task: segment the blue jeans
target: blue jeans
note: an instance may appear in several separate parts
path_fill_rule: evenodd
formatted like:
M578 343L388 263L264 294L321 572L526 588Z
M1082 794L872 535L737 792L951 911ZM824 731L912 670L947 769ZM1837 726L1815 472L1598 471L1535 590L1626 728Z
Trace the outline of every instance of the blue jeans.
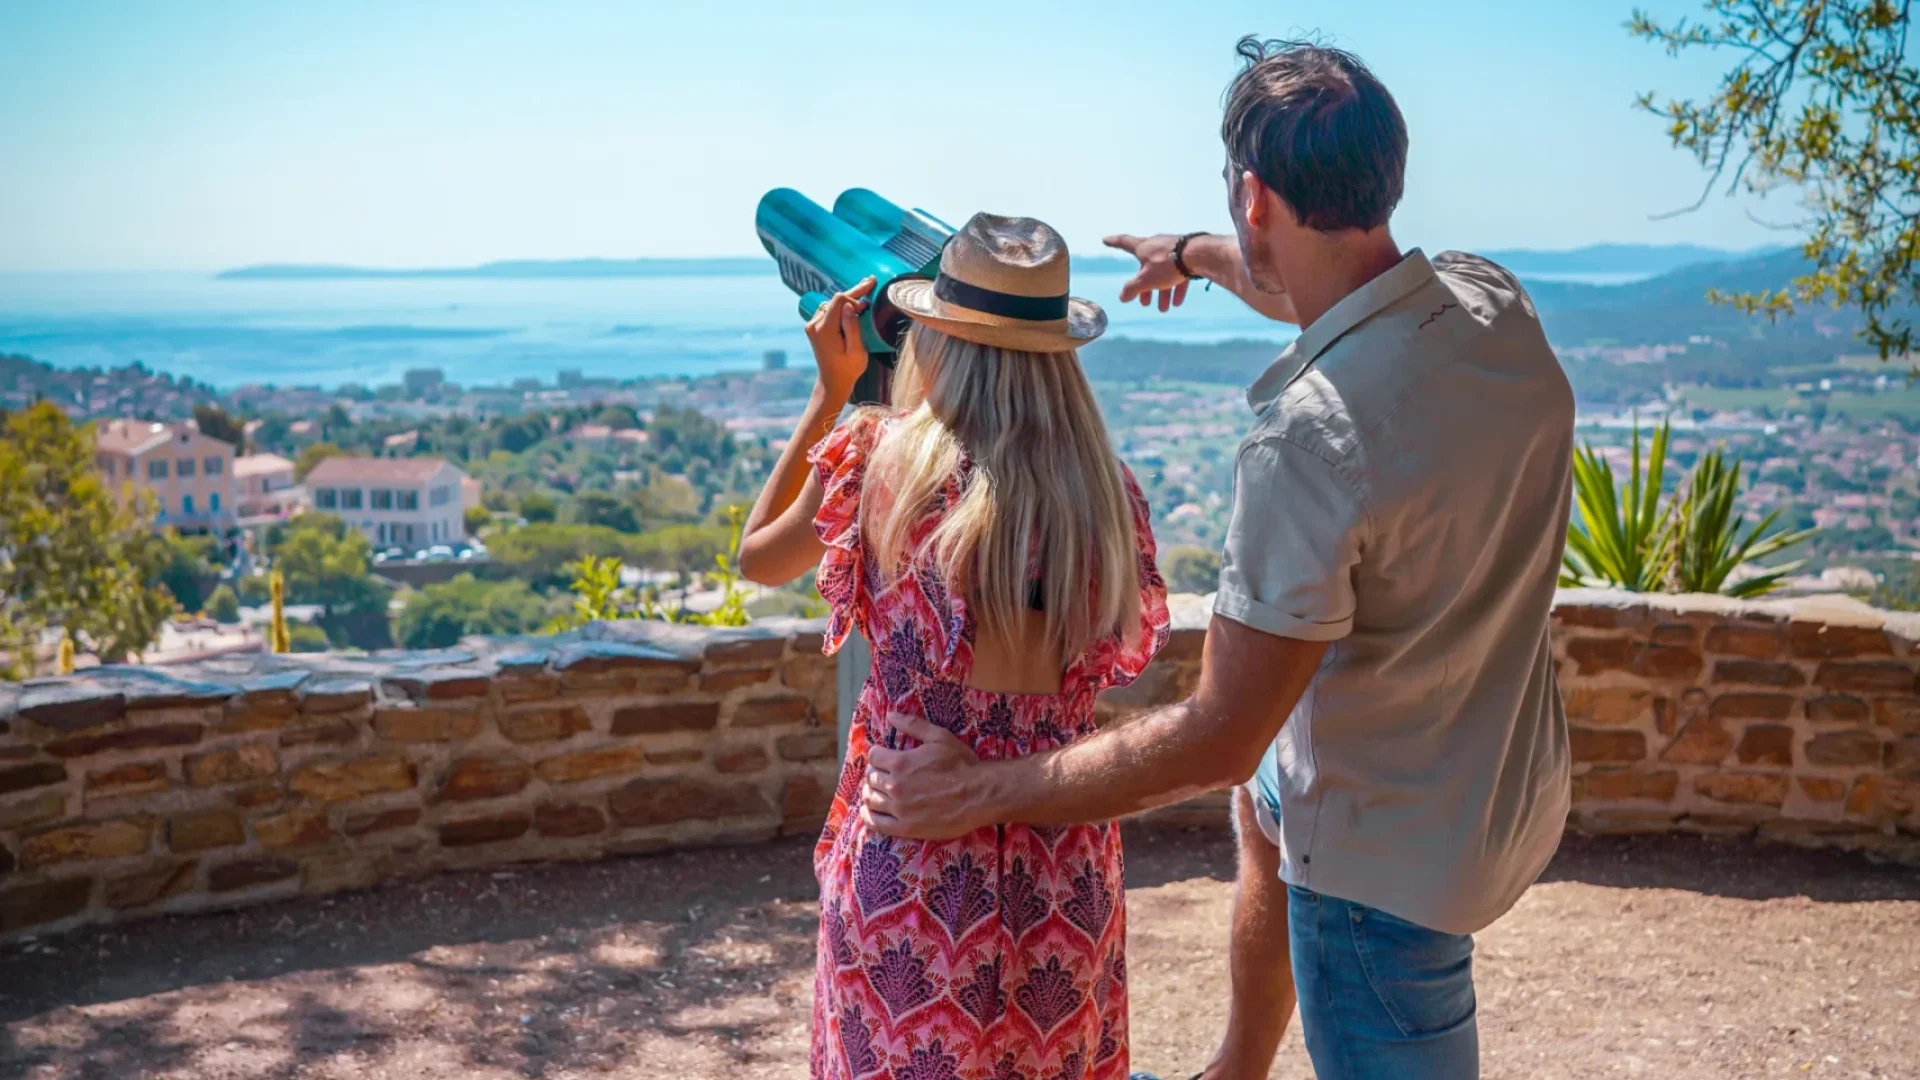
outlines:
M1372 908L1289 885L1289 931L1303 1037L1319 1080L1472 1080L1479 1076L1476 1010L1472 976L1472 937L1433 931Z

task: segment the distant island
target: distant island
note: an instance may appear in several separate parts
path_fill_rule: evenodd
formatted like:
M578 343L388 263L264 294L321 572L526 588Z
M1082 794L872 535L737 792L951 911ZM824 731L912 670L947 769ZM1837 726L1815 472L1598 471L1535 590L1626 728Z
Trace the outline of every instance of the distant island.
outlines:
M220 280L461 279L534 279L645 278L701 276L771 276L777 272L773 260L763 256L740 257L531 260L497 261L471 267L419 268L382 268L332 264L263 264L227 270L215 275ZM1693 265L1740 260L1780 249L1739 252L1688 245L1599 244L1565 251L1540 251L1525 249L1487 251L1482 253L1520 274L1636 274L1652 276ZM1129 273L1136 264L1124 256L1092 255L1073 259L1074 270L1083 273Z
M718 276L757 276L775 274L775 264L766 257L728 257L724 258L673 258L534 260L496 261L473 267L437 268L375 268L328 264L264 264L228 270L215 275L221 280L424 279L521 279Z

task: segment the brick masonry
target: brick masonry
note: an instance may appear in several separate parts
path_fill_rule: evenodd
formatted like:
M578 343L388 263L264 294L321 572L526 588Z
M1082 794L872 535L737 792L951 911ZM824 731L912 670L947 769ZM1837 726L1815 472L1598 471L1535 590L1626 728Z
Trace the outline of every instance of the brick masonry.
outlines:
M834 661L821 655L819 622L771 619L737 631L620 622L553 637L470 640L459 649L366 656L252 656L165 668L118 667L0 687L0 939L156 913L236 906L443 869L604 856L746 842L817 831L837 778ZM1566 590L1555 607L1554 644L1574 759L1572 828L1595 832L1701 831L1861 849L1920 863L1920 620L1834 599L1752 602ZM1101 698L1105 722L1183 697L1195 685L1208 611L1198 597L1177 597L1173 640L1138 682ZM1156 813L1167 821L1219 825L1226 797L1216 792Z
M742 842L818 831L824 816L823 793L836 786L834 659L821 655L818 622L770 620L734 631L638 623L604 624L565 636L473 640L454 650L346 656L247 656L179 666L94 668L72 677L0 685L0 939L53 931L84 923L255 903L300 893L320 893L436 870Z

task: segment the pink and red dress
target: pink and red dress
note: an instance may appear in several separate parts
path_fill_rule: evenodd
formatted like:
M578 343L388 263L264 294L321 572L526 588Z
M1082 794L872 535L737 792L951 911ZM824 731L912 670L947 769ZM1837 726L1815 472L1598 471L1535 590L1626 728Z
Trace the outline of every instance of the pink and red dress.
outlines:
M825 649L833 653L856 628L872 643L873 666L855 706L845 765L815 857L822 909L812 1020L811 1075L815 1080L1124 1080L1128 1072L1127 985L1121 843L1117 824L1048 827L1005 824L944 842L903 841L866 830L857 811L869 744L899 745L886 718L891 711L922 716L968 742L983 759L1018 757L1066 744L1095 731L1094 695L1135 679L1166 640L1169 619L1145 502L1131 473L1125 475L1139 562L1142 619L1125 633L1100 641L1070 664L1057 694L1007 694L968 688L974 626L966 601L929 569L890 582L861 543L859 511L867 459L887 422L859 413L809 454L825 493L814 525L827 546L817 586L831 607ZM960 493L965 466L921 529L928 531Z

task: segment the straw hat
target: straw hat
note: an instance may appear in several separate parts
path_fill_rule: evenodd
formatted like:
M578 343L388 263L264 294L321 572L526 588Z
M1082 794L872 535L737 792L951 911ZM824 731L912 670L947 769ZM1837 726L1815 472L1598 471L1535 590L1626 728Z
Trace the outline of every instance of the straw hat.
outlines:
M1068 295L1070 264L1068 249L1056 230L1036 219L979 213L944 245L936 279L898 279L889 286L888 297L899 310L921 323L955 337L982 344L1025 351L1056 352L1071 350L1098 337L1106 329L1106 315L1096 303Z

